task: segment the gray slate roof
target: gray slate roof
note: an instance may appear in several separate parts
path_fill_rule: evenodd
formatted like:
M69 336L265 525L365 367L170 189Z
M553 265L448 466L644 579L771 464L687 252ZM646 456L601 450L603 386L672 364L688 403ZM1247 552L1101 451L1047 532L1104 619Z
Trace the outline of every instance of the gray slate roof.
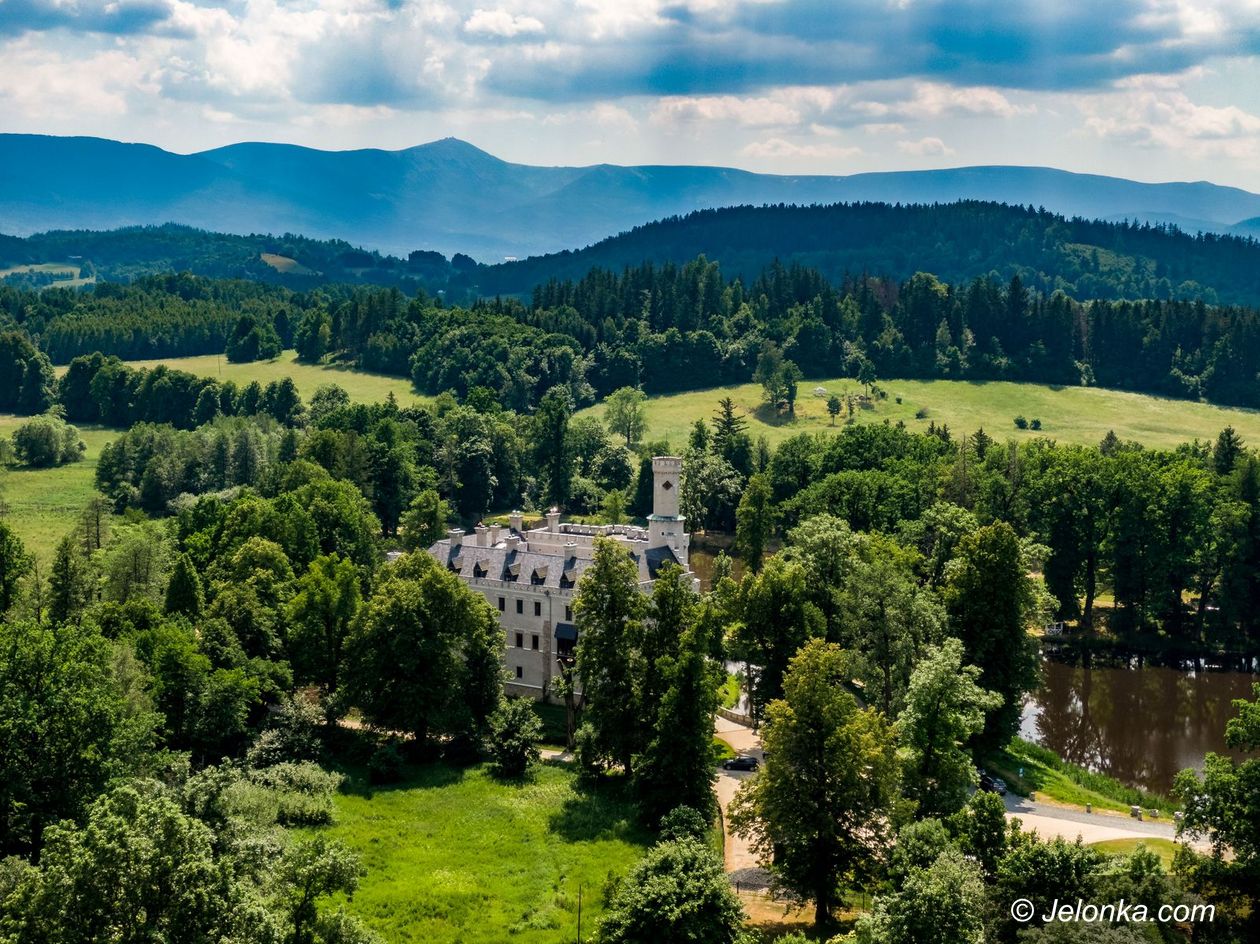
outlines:
M453 548L448 540L441 540L429 548L429 553L440 562L463 577L507 581L523 586L537 586L558 589L572 589L592 561L588 558L521 550L509 551L505 546L479 547L466 542ZM639 569L640 582L654 580L662 565L678 562L672 550L667 546L630 552Z

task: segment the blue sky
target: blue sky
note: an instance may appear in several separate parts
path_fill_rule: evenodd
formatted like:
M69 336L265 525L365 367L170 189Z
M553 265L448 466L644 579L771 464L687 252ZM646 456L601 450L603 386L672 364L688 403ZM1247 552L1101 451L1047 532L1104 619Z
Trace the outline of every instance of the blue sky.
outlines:
M454 134L508 159L531 163L710 163L787 173L834 173L986 163L1038 164L1152 180L1207 179L1260 191L1260 0L960 0L542 0L451 2L424 0L232 0L215 6L190 0L0 0L0 130L108 136L190 151L243 140L287 141L328 148L403 147Z

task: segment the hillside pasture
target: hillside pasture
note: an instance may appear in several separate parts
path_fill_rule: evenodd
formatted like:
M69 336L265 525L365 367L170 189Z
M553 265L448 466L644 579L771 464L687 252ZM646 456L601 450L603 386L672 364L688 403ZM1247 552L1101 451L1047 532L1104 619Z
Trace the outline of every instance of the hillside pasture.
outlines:
M1260 412L1106 389L1003 382L880 380L888 398L873 400L867 409L855 403L853 423L904 422L910 430L926 431L931 423L947 425L953 435L969 434L981 427L997 440L1047 438L1067 443L1097 445L1110 430L1123 440L1133 440L1153 448L1165 448L1196 439L1210 441L1227 425L1232 425L1249 445L1260 445ZM833 423L826 409L829 395L862 394L862 387L852 377L802 381L794 417L776 413L763 402L762 388L754 383L649 398L646 409L648 441L668 440L672 451L684 449L696 418L712 419L721 398L730 396L747 420L751 436L765 435L772 445L801 432L836 432L847 421L847 407ZM1041 430L1018 429L1014 422L1016 416L1041 420ZM602 403L581 411L586 415L603 416ZM826 392L816 396L815 387Z
M0 280L17 275L37 275L44 274L52 277L52 286L66 288L76 288L95 283L95 277L80 278L80 266L64 263L45 263L19 265L6 268L0 268Z
M260 254L261 261L282 274L314 276L319 274L291 257L265 252Z
M103 427L81 425L80 432L87 449L82 460L51 469L29 469L17 467L0 473L0 498L9 510L5 518L32 553L45 565L51 562L57 542L74 527L88 502L96 493L94 479L96 466L102 447L118 435L117 431ZM0 438L7 438L28 417L0 414Z
M289 376L293 379L302 397L307 401L319 386L332 383L343 387L354 402L382 402L392 392L401 406L423 402L427 399L416 393L408 379L367 372L336 364L307 364L297 362L295 351L287 350L275 359L248 363L231 363L223 355L205 355L190 357L127 361L132 368L151 368L163 363L170 368L225 382L231 380L241 387L256 380L263 385ZM67 369L59 365L57 372L59 376Z

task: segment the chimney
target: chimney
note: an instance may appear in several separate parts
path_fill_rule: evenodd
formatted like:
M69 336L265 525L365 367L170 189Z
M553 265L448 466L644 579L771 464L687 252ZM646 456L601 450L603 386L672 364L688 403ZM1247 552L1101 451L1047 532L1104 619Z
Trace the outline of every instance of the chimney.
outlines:
M501 527L498 523L490 525L489 530L489 546L494 547L498 544L500 535Z
M577 547L577 543L573 541L569 541L564 544L564 559L568 560L576 557Z
M510 515L509 520L509 525L512 530L518 533L523 532L523 513L518 510L513 510Z
M452 548L457 548L462 546L464 531L458 528L448 530L447 535L450 544Z
M560 513L558 509L553 507L546 513L547 527L549 532L554 533L559 533Z
M506 539L506 548L509 553L517 551L521 542L519 536L515 534L510 534Z
M479 524L475 526L475 545L481 547L486 546L486 539L489 529L483 524Z

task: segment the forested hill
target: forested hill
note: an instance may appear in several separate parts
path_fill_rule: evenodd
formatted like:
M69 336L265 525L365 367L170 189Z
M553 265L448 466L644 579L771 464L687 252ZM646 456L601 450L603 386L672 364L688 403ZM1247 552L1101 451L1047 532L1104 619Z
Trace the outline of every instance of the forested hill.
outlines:
M184 272L211 278L244 279L283 285L298 290L329 283L391 285L411 292L428 284L443 285L456 270L476 267L472 258L456 255L452 261L433 251L414 251L405 259L363 249L343 240L319 240L297 235L230 235L173 224L138 226L106 231L64 230L40 233L23 238L0 235L0 271L12 270L3 281L37 287L57 283L50 275L20 271L26 267L48 263L69 264L81 274L115 282L128 282L148 276Z
M867 273L902 280L921 270L954 284L994 274L1004 282L1017 274L1025 286L1048 295L1059 289L1077 299L1183 299L1228 304L1260 305L1260 243L1253 238L1208 234L1190 235L1168 226L1069 219L1043 210L966 200L953 204L899 205L871 203L812 206L739 207L700 211L647 224L582 249L481 268L474 276L483 295L524 293L551 279L579 279L594 266L616 271L645 262L680 264L701 255L721 262L724 273L751 278L775 260L809 266L836 284L847 276Z

